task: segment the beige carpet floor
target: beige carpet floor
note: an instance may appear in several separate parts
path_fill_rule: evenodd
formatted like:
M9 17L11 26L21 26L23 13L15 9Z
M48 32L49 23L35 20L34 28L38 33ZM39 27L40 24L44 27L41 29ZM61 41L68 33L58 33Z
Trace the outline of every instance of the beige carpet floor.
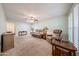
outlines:
M14 43L15 41L14 46L14 48L7 51L2 54L4 56L51 56L52 54L52 45L46 41L47 40L37 38L30 36L26 35L28 36L24 36L16 37Z

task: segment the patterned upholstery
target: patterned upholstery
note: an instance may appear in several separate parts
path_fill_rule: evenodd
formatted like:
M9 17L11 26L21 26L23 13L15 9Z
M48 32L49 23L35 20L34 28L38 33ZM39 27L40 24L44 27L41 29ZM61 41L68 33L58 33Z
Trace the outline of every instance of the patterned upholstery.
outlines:
M53 32L52 38L55 39L60 40L61 39L60 35L61 37L62 30L59 29L55 29Z
M61 35L62 31L62 30L57 29L52 32L60 35Z
M52 39L61 40L61 36L62 30L58 29L54 29L56 30L53 30L53 34L50 36L47 35L46 40L50 43L52 43Z

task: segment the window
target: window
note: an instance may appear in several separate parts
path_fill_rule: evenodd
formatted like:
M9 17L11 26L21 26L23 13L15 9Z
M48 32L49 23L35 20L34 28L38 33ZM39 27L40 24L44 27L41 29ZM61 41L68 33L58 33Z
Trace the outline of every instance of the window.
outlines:
M69 41L72 42L74 41L72 41L73 33L73 22L72 17L72 13L70 13L68 19L69 28L68 26L69 31L68 34L69 32Z
M76 47L77 49L78 47L78 6L77 4L74 8L74 44Z

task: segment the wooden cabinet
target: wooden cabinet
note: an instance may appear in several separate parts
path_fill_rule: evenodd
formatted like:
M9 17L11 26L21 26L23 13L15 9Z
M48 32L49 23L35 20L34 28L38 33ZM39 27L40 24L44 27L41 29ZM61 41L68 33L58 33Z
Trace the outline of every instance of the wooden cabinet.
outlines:
M2 34L1 39L1 52L7 51L8 50L12 48L14 48L14 34Z
M52 55L57 56L66 56L64 55L69 56L74 55L75 57L77 49L75 47L71 42L62 41L52 40Z

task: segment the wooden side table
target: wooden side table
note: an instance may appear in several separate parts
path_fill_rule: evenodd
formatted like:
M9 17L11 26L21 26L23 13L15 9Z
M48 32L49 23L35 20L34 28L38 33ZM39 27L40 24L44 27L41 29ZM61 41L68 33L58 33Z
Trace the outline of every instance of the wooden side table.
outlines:
M52 39L52 55L56 56L57 49L56 51L57 47L58 47L63 49L67 51L68 51L69 56L71 56L73 54L75 57L77 49L76 49L74 45L73 47L73 44L69 42L59 41L58 41L54 39L53 41ZM62 49L61 51L63 51ZM62 54L61 53L61 55L62 55Z

